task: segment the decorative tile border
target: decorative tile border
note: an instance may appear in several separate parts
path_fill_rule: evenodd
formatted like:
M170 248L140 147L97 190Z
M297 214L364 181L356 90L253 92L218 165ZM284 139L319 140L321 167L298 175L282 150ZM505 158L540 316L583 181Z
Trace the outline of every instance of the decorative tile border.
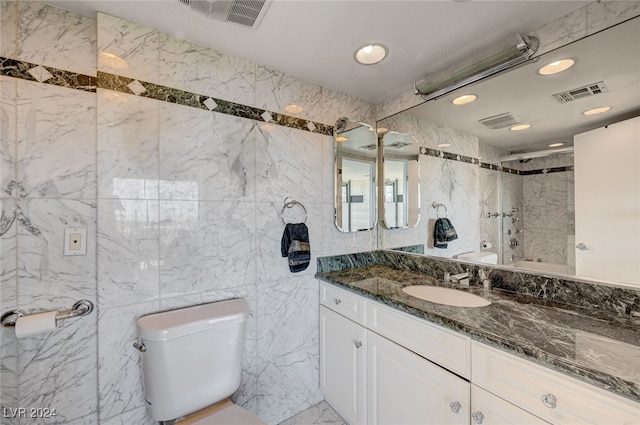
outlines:
M96 92L97 85L97 81L96 77L80 74L58 69L3 57L0 57L0 75L64 87L83 91Z
M561 172L573 171L575 167L571 166L546 168L537 170L528 170L524 171L498 165L497 164L480 162L480 160L476 158L425 147L420 147L420 154L464 163L475 164L484 169L497 171L501 171L506 173L518 175L526 175L545 174Z
M0 57L0 75L59 86L84 91L95 92L99 88L145 97L162 101L216 112L267 123L329 136L333 136L333 126L265 110L224 100L151 83L102 72L98 72L96 77L71 72L4 57Z

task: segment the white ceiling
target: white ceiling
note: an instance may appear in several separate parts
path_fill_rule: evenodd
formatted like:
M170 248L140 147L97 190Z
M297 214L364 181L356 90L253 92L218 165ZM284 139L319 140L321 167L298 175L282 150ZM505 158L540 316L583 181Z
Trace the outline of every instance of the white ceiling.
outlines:
M483 49L517 33L525 34L588 3L584 1L508 1L350 0L273 0L259 27L255 30L213 20L189 10L177 0L48 0L48 4L90 17L101 11L240 57L248 59L307 81L374 103L379 103L411 89L414 82L459 62L478 49ZM373 42L382 43L389 47L389 57L379 64L370 66L359 65L352 59L356 48Z

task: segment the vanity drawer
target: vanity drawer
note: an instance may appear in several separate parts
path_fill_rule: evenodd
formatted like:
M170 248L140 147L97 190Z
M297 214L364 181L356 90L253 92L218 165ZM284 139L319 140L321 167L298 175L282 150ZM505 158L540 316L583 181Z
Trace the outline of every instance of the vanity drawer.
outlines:
M350 292L341 289L326 283L321 283L320 288L320 303L326 307L357 323L364 325L366 324L366 299Z
M396 310L373 301L369 301L367 308L368 314L367 327L378 334L383 336L427 359L467 379L470 377L470 338L440 326L431 323L427 321Z
M472 382L477 385L553 424L572 425L603 425L637 425L640 421L640 404L557 372L477 342L472 341Z

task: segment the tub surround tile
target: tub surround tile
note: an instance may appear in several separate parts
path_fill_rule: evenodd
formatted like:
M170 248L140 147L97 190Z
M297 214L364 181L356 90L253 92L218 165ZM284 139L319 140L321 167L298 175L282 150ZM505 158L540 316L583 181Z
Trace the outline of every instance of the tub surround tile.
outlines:
M480 285L473 285L469 291L488 298L493 304L484 308L464 309L431 303L406 295L401 289L405 286L420 284L447 286L439 279L445 269L453 273L469 266L459 263L388 251L378 251L370 254L380 260L378 264L318 274L319 278L411 314L464 333L474 339L503 349L512 353L634 400L640 401L640 386L637 373L630 363L621 363L618 355L636 357L640 351L637 327L632 325L636 320L628 313L623 317L604 309L585 309L557 303L558 294L538 294L531 296L524 291L520 293L499 291L485 292ZM593 298L616 298L619 303L628 302L637 310L640 305L640 292L618 288L557 281L558 292L570 293L578 298L590 291ZM498 275L504 271L489 268L494 288L507 289ZM522 273L521 287L536 280L535 276ZM591 339L608 349L598 348ZM333 258L328 263L335 264L337 259ZM548 281L552 279L540 277Z
M33 63L11 59L4 57L0 57L0 75L37 82L89 92L95 92L97 83L96 77L90 76L48 66L38 65Z
M17 42L18 20L17 1L0 1L0 57L16 57Z

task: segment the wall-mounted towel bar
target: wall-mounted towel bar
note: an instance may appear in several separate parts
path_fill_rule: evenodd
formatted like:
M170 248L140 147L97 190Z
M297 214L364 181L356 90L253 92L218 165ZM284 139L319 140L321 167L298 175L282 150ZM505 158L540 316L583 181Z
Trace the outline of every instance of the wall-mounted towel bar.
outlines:
M55 318L56 322L61 320L88 315L92 312L94 308L93 303L87 300L81 300L76 302L71 309L62 310L58 311ZM18 309L17 310L9 311L3 314L0 322L3 327L15 327L17 320L21 317L31 315L22 310ZM31 314L37 314L36 312Z
M439 214L440 210L440 208L443 208L444 210L444 216L442 217L446 218L448 216L448 212L446 206L443 204L436 201L433 201L432 206L436 211L436 216L437 218L441 218Z
M307 211L303 204L290 197L286 197L284 200L284 205L281 211L280 216L281 222L286 226L286 222L284 217L284 213L286 208L292 208L297 205L301 207L304 212L304 218L303 223L306 223L307 219Z

